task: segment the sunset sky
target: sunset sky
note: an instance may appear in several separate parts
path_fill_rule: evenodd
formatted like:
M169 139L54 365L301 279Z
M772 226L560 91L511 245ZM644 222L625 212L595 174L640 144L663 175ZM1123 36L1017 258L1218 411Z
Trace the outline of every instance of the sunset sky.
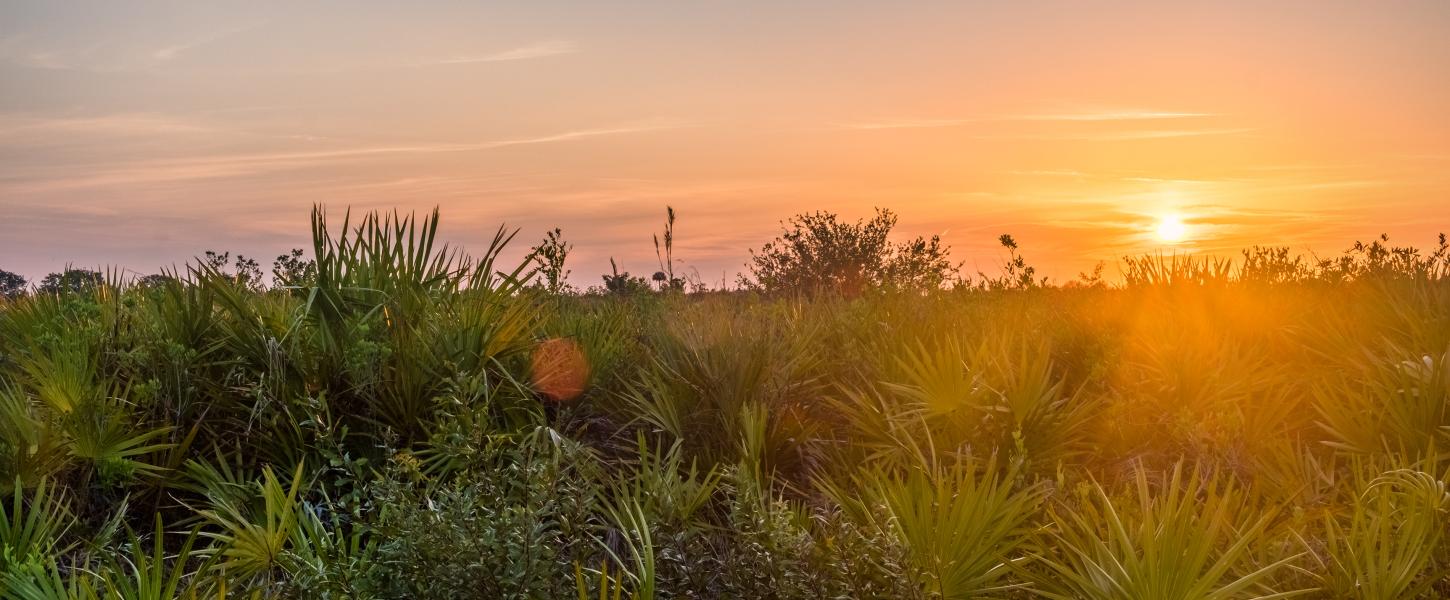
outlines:
M728 278L794 213L825 209L855 220L880 205L899 212L901 234L940 234L971 272L996 268L996 235L1011 232L1040 270L1064 282L1099 261L1155 251L1231 253L1250 244L1283 245L1326 256L1384 231L1400 242L1426 246L1450 226L1450 2L1003 2L776 2L381 3L0 2L0 267L35 278L65 266L115 265L146 274L214 248L270 258L307 243L309 207L443 209L442 238L479 250L501 222L520 229L519 253L556 225L577 246L570 262L576 284L597 284L612 255L630 272L656 271L652 240L670 204L679 212L676 255L709 284ZM1156 234L1164 217L1182 220L1184 240L1173 245Z

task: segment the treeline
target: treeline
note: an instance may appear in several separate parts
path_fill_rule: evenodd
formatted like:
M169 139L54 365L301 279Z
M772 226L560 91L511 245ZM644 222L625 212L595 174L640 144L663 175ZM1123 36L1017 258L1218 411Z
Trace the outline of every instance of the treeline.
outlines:
M997 240L1008 256L995 273L965 274L962 261L954 261L949 247L936 235L893 242L890 238L898 217L889 210L879 208L870 220L843 221L835 213L819 212L798 215L785 222L780 236L751 251L746 271L737 276L733 289L785 295L833 294L850 297L870 292L897 291L1029 289L1058 286L1029 263L1011 234L1002 234ZM1358 241L1335 258L1307 257L1282 246L1256 246L1242 250L1240 260L1162 254L1124 257L1119 264L1123 286L1238 283L1262 284L1335 283L1388 277L1439 278L1450 272L1450 241L1443 232L1430 251L1391 244L1387 234L1369 242ZM578 288L569 281L568 257L573 248L558 228L551 230L528 254L534 286L556 294L623 295L650 292L685 292L730 291L726 280L713 289L674 255L675 210L669 206L663 231L652 238L660 268L648 278L621 271L611 258L611 273L602 275L602 284ZM270 283L255 258L208 250L195 261L206 270L226 274L251 289L302 287L311 284L316 266L303 249L293 249L272 261ZM14 297L32 290L41 293L73 292L108 281L108 275L95 270L71 268L49 274L32 287L21 275L0 269L0 296ZM1106 263L1102 262L1059 287L1107 287ZM151 287L175 276L174 272L129 278L110 273L110 283ZM512 241L513 234L497 240Z

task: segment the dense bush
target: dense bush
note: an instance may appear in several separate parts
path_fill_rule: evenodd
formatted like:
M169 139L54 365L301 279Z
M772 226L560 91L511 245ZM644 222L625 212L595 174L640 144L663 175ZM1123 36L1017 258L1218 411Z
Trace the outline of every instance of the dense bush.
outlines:
M937 289L953 281L959 266L949 261L950 248L943 245L938 236L893 243L888 238L897 221L896 215L889 210L879 209L870 221L843 222L833 213L820 212L796 216L786 223L782 235L751 254L750 277L740 279L743 285L773 293L802 294L832 293L853 296L872 289L905 290Z

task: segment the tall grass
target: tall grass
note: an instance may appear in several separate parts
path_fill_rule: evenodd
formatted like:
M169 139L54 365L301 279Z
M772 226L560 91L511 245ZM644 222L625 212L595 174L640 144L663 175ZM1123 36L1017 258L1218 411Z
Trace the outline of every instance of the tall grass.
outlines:
M500 228L476 257L439 242L439 215L329 215L319 207L312 216L311 265L293 264L272 288L207 259L141 285L113 273L72 289L0 299L0 598L742 598L1433 598L1450 596L1445 450L1450 443L1450 248L1420 251L1372 240L1328 261L1305 259L1278 248L1250 248L1240 263L1181 256L1126 259L1123 286L1015 284L792 297L736 292L684 293L677 284L566 295L563 286L533 285L535 256L506 261L512 232ZM544 386L558 366L535 351L567 346L581 389L560 395Z
M1032 577L1036 593L1047 598L1181 598L1185 600L1239 598L1279 598L1306 594L1309 590L1274 590L1270 584L1276 571L1285 570L1298 556L1289 556L1265 565L1254 564L1250 548L1267 542L1277 511L1253 506L1236 486L1210 474L1186 471L1180 466L1153 482L1145 471L1139 470L1129 497L1117 497L1102 486L1093 483L1087 497L1073 506L1048 511L1053 523L1036 542L1041 571Z

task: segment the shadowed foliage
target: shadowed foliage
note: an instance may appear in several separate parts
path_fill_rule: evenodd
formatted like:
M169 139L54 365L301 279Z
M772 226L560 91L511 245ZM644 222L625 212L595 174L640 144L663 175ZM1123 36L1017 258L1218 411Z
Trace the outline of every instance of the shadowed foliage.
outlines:
M1450 595L1446 450L1450 441L1450 252L1443 241L1431 252L1371 240L1331 260L1309 260L1272 246L1249 249L1241 262L1176 255L1127 258L1120 286L1095 273L1061 288L1038 276L1011 235L1001 272L959 284L946 248L934 239L891 241L892 213L852 224L825 213L800 216L754 257L750 290L708 291L678 274L673 210L657 243L661 277L646 280L615 269L602 288L580 291L567 284L568 243L556 229L531 251L510 254L511 230L500 228L474 257L438 241L439 214L332 214L314 210L311 249L280 255L267 282L255 260L213 251L184 268L138 279L71 268L0 304L0 598L782 598L1129 598L1181 600L1245 598L1438 598Z

